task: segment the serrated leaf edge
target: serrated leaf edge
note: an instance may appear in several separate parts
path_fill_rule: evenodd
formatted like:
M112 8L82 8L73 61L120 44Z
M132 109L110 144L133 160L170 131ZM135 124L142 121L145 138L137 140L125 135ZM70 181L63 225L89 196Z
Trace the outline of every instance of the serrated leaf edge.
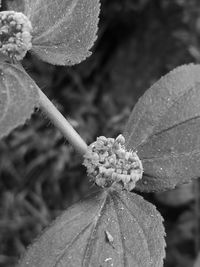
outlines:
M166 255L165 249L166 245L165 239L164 238L166 235L165 229L163 223L164 220L160 213L155 206L151 203L147 201L141 196L137 194L135 195L147 204L152 206L151 207L156 215L157 219L160 221L160 225L162 228L161 232L162 232L163 239L164 243L162 254L162 262L163 262ZM135 223L136 221L139 226L140 224L138 222L136 217L135 216L127 206L127 205L119 196L115 191L114 193L115 197L119 200L131 215L132 216L135 218ZM151 259L152 257L150 250L148 250L150 257ZM144 231L142 227L139 228L141 228L144 235L146 238ZM150 247L149 246L148 242L146 242L148 247ZM115 207L115 210L117 213L116 209ZM145 240L147 241L147 237ZM152 266L150 267L154 267L156 266ZM128 193L131 194L133 193ZM123 238L122 239L123 241Z

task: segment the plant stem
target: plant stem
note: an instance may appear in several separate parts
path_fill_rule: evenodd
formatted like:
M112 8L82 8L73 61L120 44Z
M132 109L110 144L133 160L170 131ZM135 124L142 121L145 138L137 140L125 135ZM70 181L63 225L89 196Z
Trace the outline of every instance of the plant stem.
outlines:
M56 127L60 130L63 135L75 149L78 152L82 155L86 154L87 149L87 145L85 142L70 124L66 119L58 110L53 104L41 90L39 88L39 100L40 108L46 115Z

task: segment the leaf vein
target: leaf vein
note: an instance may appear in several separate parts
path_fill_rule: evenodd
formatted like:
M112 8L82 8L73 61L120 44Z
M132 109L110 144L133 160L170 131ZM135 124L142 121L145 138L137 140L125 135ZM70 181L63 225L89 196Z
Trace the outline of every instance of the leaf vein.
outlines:
M173 100L172 98L171 103L170 105L165 107L165 109L163 113L159 118L163 117L169 110L170 109L176 104L178 104L178 101L183 97L195 89L197 89L193 86L187 87L186 87L184 92L183 93L178 95ZM139 117L137 121L132 130L132 132L127 141L127 143L129 143L133 135L136 128L143 117L149 110L147 109L146 108ZM154 132L155 128L159 126L160 120L157 120L157 121L153 127L152 130L151 134L144 139L146 140L142 140L134 149L135 150L142 144L147 142L152 135L154 135ZM152 85L152 90L148 92L148 93L152 91L153 90L153 86ZM140 99L143 100L143 99L144 98ZM163 100L165 100L164 97ZM138 104L140 102L139 100Z
M34 37L34 42L40 42L41 39L48 36L49 35L53 32L57 30L56 29L65 21L66 22L70 19L66 17L69 16L70 16L74 10L75 6L76 8L77 2L78 0L75 1L73 1L68 11L68 13L63 14L63 16L57 20L53 26L49 27L49 29L48 30L44 32L40 35L35 38ZM64 37L64 33L63 31L63 35ZM65 29L66 31L66 28Z
M134 222L138 225L142 232L143 236L143 240L145 240L147 247L148 253L151 259L151 254L150 252L149 245L148 243L146 234L143 228L141 227L140 226L140 225L137 220L136 216L132 213L124 201L116 194L115 193L115 197L118 198L118 199L126 208L128 212L131 216L135 218ZM140 266L140 265L137 261L138 267Z
M93 238L95 237L94 234L96 235L98 227L100 223L102 216L102 214L101 214L103 210L106 210L106 204L105 206L107 199L108 195L106 195L95 217L96 217L96 222L95 220L94 226L92 230L88 241L86 245L84 255L83 257L81 266L86 267L90 266L89 265L89 264L95 244L98 240L97 238Z

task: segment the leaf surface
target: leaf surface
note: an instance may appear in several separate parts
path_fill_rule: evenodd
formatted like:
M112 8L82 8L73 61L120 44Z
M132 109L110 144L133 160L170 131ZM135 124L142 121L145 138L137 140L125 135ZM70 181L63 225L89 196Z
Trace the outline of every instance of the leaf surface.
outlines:
M124 266L145 267L159 267L163 266L164 248L165 244L164 239L164 231L162 223L162 218L153 205L147 202L141 197L132 193L112 191L108 190L91 196L83 201L76 204L63 213L42 235L28 250L19 265L20 267L27 266L37 266L44 267L48 266L57 267L63 266L78 267L100 266L104 267L109 266L126 267Z
M179 184L187 182L191 179L200 177L200 94L200 65L189 64L177 68L163 77L150 88L140 99L136 105L125 128L124 134L126 139L126 145L128 149L138 150L138 154L143 163L144 171L143 179L137 183L137 189L144 191L160 191L172 188Z
M96 35L98 23L98 19L100 8L99 0L32 0L25 0L25 13L32 23L33 29L33 44L32 51L43 60L49 63L57 65L73 65L79 63L91 54L90 49L96 39Z
M38 103L38 87L34 82L23 70L20 66L14 66L7 63L2 63L0 66L0 138L8 134L16 127L24 123L30 116L34 110L34 108Z
M25 0L7 0L5 1L6 9L9 10L13 10L15 11L24 13Z

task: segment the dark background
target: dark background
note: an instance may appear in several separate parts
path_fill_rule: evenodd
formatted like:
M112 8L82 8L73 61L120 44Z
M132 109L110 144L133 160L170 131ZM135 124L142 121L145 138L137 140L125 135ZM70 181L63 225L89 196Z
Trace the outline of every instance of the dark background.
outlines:
M27 71L60 110L71 122L87 143L91 143L97 136L102 135L113 137L122 132L125 123L136 101L152 83L175 67L182 64L200 61L200 0L101 0L102 6L98 36L98 39L93 49L93 55L83 63L74 67L56 67L39 61L35 56L29 55L24 59L23 64ZM81 198L91 190L92 184L88 182L81 158L74 151L40 111L36 112L26 125L15 130L5 139L0 142L0 267L10 267L15 265L20 255L24 253L26 247L54 218L70 205ZM167 193L143 195L157 206L165 220L167 235L167 256L165 262L165 267L192 267L195 258L199 250L200 235L199 230L199 185L197 181L191 184Z

